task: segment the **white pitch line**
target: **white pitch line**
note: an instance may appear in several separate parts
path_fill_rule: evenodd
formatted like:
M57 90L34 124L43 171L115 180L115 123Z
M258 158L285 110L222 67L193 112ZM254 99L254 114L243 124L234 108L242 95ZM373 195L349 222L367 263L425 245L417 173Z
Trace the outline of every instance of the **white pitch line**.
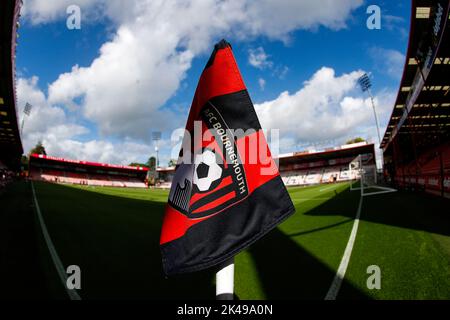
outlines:
M322 192L329 189L336 187L335 185L331 185L333 186L326 187L319 190L319 192Z
M383 190L381 191L375 191L367 193L363 193L363 196L369 196L381 194L390 193L396 192L397 190L392 188L377 186L371 188L376 189Z
M392 190L379 191L367 193L363 194L364 197L369 196L383 194L388 193L392 193L398 191L394 189Z
M36 210L40 224L41 229L52 259L55 267L61 280L64 287L71 300L81 300L81 298L76 290L77 289L67 289L67 276L66 272L52 241L49 234L45 223L38 203L34 186L33 182L31 182L34 203L35 203Z
M362 207L363 197L360 197L359 205L348 242L336 274L326 296L324 300L335 300L338 294L348 266L357 234L361 212Z

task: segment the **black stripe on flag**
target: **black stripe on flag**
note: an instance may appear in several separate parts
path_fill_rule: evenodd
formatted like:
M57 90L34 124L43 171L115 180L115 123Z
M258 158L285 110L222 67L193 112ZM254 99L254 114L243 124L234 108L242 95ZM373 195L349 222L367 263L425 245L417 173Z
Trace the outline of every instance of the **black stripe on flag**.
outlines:
M241 129L246 132L249 129L253 129L257 131L261 129L261 127L256 114L250 97L247 90L243 90L237 92L221 96L214 97L210 101L217 109L229 128L234 130Z

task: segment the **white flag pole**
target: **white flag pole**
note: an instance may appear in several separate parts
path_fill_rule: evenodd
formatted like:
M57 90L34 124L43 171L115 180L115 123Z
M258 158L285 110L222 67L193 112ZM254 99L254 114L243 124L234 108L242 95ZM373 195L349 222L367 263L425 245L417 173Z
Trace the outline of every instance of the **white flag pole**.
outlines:
M222 264L219 271L216 274L216 300L234 300L234 258L231 258Z

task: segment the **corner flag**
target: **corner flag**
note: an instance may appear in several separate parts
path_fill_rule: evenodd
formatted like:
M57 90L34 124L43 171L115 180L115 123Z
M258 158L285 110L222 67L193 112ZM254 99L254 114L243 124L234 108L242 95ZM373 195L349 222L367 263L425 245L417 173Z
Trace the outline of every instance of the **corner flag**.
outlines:
M294 207L271 155L252 103L234 58L231 46L223 40L217 44L200 78L194 97L187 122L183 145L170 192L162 228L160 242L164 272L168 275L202 270L224 262L252 244L266 234L294 212Z

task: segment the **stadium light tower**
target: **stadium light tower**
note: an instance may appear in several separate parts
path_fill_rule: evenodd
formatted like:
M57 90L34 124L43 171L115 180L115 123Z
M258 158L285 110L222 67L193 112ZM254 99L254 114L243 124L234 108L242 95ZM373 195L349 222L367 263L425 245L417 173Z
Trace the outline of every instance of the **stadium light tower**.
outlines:
M23 129L25 120L25 116L29 116L31 112L32 108L32 105L27 102L25 106L23 111L24 115L22 119L20 133L21 137L23 134Z
M359 85L360 85L363 92L368 92L369 96L370 96L374 114L379 142L379 147L381 144L381 138L380 134L378 118L377 116L376 109L373 96L370 89L371 87L371 82L369 76L365 72L358 80Z
M159 159L158 155L159 155L158 143L161 139L161 132L157 131L158 132L152 132L152 140L154 141L155 145L156 159L155 170L155 172L158 167L159 165Z

